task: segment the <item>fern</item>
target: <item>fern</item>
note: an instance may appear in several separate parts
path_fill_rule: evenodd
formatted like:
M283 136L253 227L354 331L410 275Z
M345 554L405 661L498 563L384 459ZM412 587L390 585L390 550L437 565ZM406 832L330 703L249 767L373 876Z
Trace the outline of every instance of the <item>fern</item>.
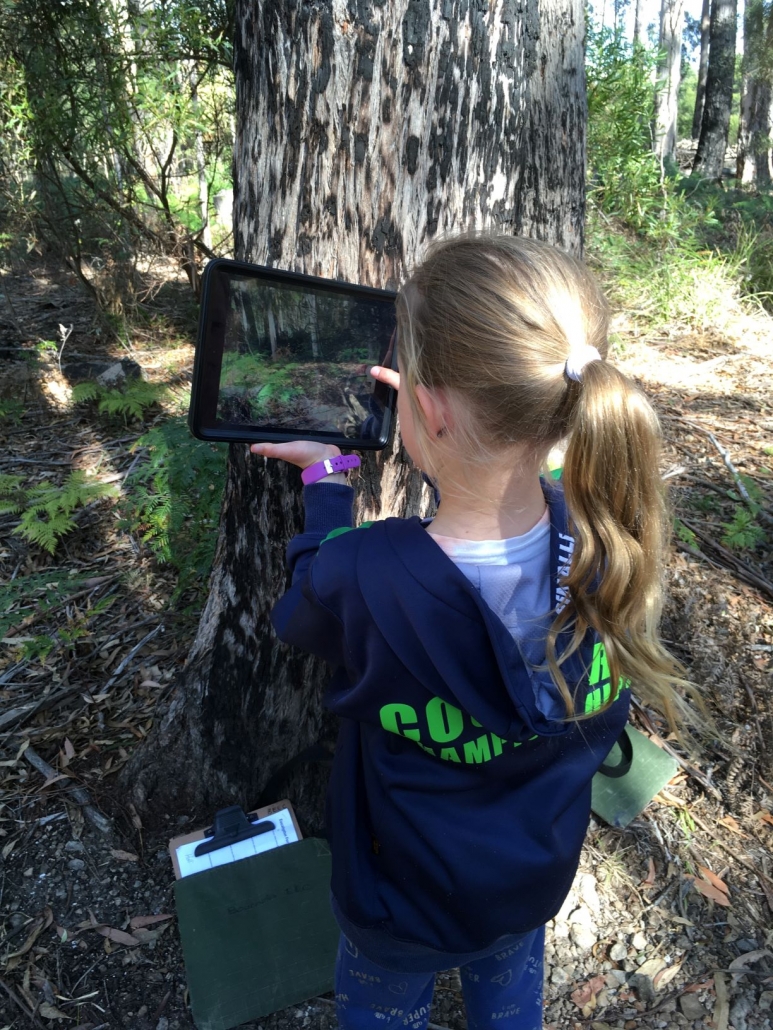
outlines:
M88 478L84 472L73 471L61 487L47 482L28 488L22 487L21 477L5 476L3 480L15 480L13 484L0 483L0 505L6 503L5 512L21 513L20 524L12 531L28 541L53 554L60 539L75 527L74 510L102 497L116 495L116 487Z
M225 446L202 442L192 437L182 417L171 419L152 429L138 440L136 445L146 448L145 454L127 479L121 503L122 525L136 534L162 562L170 563L179 574L175 598L188 589L203 589L210 571L216 541L220 506L225 479Z
M0 514L17 514L23 509L25 501L25 493L22 486L23 478L16 475L0 474Z
M674 519L674 530L677 538L689 547L693 548L697 547L697 539L695 533L679 519Z
M25 405L21 401L11 398L0 399L0 422L7 422L18 425L21 421L21 417L25 409Z
M729 548L742 549L752 549L765 541L766 537L765 531L757 524L754 514L745 507L737 507L734 513L734 517L730 523L722 523L725 533L722 537L722 543Z
M72 392L72 398L75 403L98 401L98 412L110 418L121 416L125 419L132 418L142 420L147 409L160 402L166 396L167 388L163 384L151 383L141 379L128 380L123 389L109 389L96 382L87 382L76 385Z

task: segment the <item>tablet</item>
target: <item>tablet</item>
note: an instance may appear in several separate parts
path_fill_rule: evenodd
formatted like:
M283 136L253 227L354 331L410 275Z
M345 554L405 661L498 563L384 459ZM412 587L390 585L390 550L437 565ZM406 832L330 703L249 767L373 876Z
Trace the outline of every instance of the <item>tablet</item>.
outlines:
M317 440L356 450L383 448L388 441L394 417L396 391L376 382L368 373L373 364L396 368L396 293L217 258L209 263L203 277L199 331L195 356L189 423L193 435L203 440L239 442Z

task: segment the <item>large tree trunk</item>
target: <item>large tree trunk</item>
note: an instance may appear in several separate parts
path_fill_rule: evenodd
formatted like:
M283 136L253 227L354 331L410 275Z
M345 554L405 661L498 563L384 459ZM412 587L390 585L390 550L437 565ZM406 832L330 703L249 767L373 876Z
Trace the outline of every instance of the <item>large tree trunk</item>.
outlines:
M661 162L668 161L675 162L678 107L678 96L681 77L681 50L684 21L684 0L661 0L661 12L659 46L662 57L658 65L658 82L655 103L655 118L654 149Z
M279 0L237 0L235 55L237 94L234 219L237 256L246 260L379 286L396 286L436 232L491 226L552 241L576 253L581 251L584 205L585 97L583 59L583 8L579 0L546 0L538 5L472 4L467 0L395 0L391 3L297 5ZM209 600L169 711L152 743L135 756L124 779L146 813L201 809L226 802L253 803L276 768L307 745L335 734L319 705L326 672L322 664L276 642L267 615L285 583L285 544L303 523L298 471L247 456L243 446L232 447ZM396 444L392 450L365 460L357 485L359 518L416 511L427 497ZM324 777L318 768L296 774L287 790L306 828L320 830Z
M703 0L701 16L701 29L700 52L695 104L691 132L691 137L694 141L699 139L701 127L708 68L710 33L710 0Z
M754 183L763 188L769 187L771 180L769 163L770 151L771 103L772 96L771 81L773 77L770 66L773 25L773 7L768 12L767 32L765 22L765 9L763 0L747 0L744 15L744 38L743 81L739 125L736 174L738 181L748 184Z
M735 67L737 0L712 0L710 27L710 42L708 72L700 137L692 173L708 179L717 180L721 178L728 138Z

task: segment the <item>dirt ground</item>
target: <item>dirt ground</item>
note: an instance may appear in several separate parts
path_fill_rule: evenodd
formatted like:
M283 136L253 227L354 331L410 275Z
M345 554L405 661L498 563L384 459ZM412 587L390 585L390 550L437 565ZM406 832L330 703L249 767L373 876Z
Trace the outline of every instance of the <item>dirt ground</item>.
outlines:
M661 412L667 442L665 467L679 523L670 564L665 636L691 672L729 744L713 744L693 763L673 744L656 714L637 705L634 724L678 756L678 774L624 831L593 820L575 887L547 936L545 1022L552 1030L665 1028L768 1030L773 1024L773 558L773 396L773 319L735 307L721 326L673 328L654 338L619 314L615 321L616 362L641 382ZM195 619L168 606L175 579L130 530L121 527L111 498L77 509L75 526L52 556L13 533L19 514L0 514L0 587L4 601L0 683L0 1030L56 1026L95 1030L182 1030L193 1026L175 914L169 837L193 828L185 813L170 813L164 832L148 832L115 786L115 774L162 713L195 632ZM173 282L147 302L145 318L121 344L111 338L74 280L40 263L5 270L0 279L0 475L23 476L25 484L58 483L75 467L119 487L137 458L131 446L147 426L133 419L109 422L70 400L71 382L127 359L139 365L146 379L184 384L192 368L193 320ZM335 1026L329 995L247 1025L256 1030ZM432 1024L459 1030L465 1026L457 972L438 977ZM746 525L744 488L759 508L757 539L738 537Z

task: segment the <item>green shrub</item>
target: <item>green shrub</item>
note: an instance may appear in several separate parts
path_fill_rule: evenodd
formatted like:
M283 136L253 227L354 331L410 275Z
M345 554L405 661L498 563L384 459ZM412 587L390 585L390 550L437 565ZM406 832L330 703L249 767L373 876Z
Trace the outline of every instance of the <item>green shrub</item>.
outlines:
M152 429L138 440L136 446L144 449L143 457L127 478L120 504L123 527L135 532L161 561L170 563L179 574L175 597L188 590L203 591L206 587L217 538L220 509L226 469L226 446L206 443L193 438L183 417L175 417Z

